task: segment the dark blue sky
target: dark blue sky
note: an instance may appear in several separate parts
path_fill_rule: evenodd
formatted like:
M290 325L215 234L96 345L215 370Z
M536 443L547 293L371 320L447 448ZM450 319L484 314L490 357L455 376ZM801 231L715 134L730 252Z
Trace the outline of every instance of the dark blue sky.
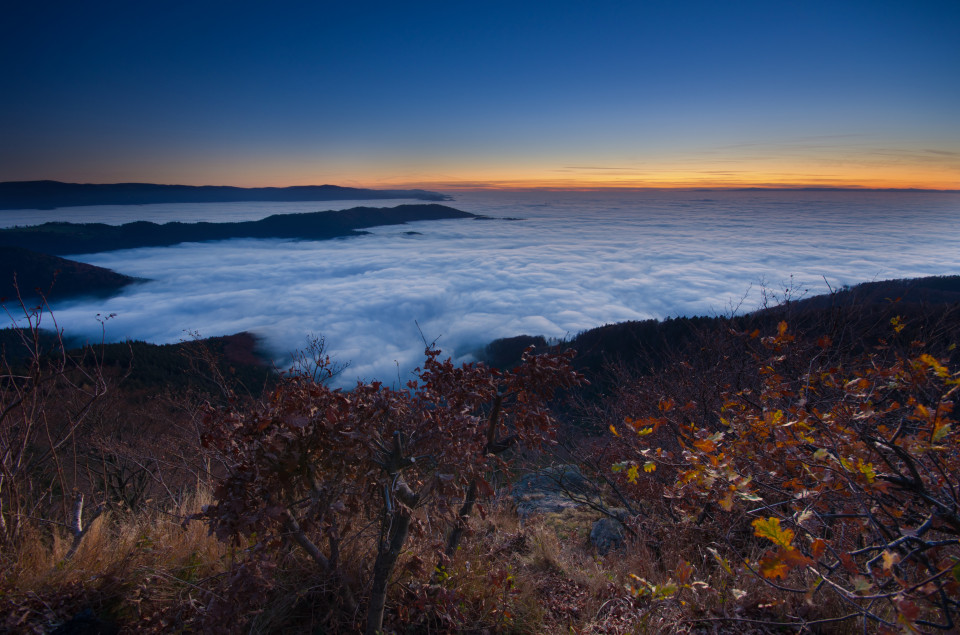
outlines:
M454 2L381 3L123 2L49 3L7 1L0 36L4 96L0 102L0 181L47 178L93 182L140 181L261 185L324 183L372 185L627 185L740 184L960 187L960 2Z

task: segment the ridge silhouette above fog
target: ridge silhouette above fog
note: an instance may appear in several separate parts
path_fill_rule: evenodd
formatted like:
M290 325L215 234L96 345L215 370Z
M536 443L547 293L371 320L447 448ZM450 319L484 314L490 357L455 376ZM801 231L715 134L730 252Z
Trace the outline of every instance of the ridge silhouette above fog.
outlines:
M206 222L192 223L173 222L162 224L144 221L133 222L117 226L100 223L84 223L50 222L35 226L0 229L0 246L14 246L56 255L90 253L141 247L167 246L185 242L198 242L239 238L280 238L318 240L362 234L360 229L377 226L402 224L415 221L468 218L478 219L483 217L438 204L411 204L387 208L356 207L347 210L273 215L258 221L215 223Z
M247 188L228 186L196 186L141 183L87 184L68 183L50 180L0 182L0 209L52 209L61 207L97 205L135 205L165 203L192 203L260 201L265 202L291 202L348 200L412 199L434 201L452 200L449 196L420 189L406 190L380 190L337 186L333 185Z

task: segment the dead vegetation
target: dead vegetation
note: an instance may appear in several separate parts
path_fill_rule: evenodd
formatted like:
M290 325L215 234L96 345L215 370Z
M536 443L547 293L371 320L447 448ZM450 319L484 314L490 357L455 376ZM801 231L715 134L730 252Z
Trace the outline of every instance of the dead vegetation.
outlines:
M102 632L353 633L370 626L367 609L379 575L384 611L374 630L391 633L598 633L950 632L957 612L960 566L956 520L960 443L952 408L960 377L946 357L928 354L902 320L885 319L889 338L835 344L795 334L785 322L771 332L709 333L701 358L679 360L654 375L622 374L604 399L547 412L534 387L556 388L563 364L540 360L525 377L431 361L428 391L393 392L369 385L350 396L323 387L316 363L262 399L239 398L214 370L204 382L216 390L178 401L138 392L129 399L118 378L67 353L59 339L4 367L1 442L0 632L45 633L91 623ZM544 495L528 491L515 501L509 487L525 474L567 474L573 464L585 482L562 493L579 501L546 512L517 514L517 507ZM623 545L601 554L590 539L599 518L623 523ZM233 497L252 482L264 486L237 506ZM604 436L577 433L581 421ZM439 425L456 431L454 440L435 432ZM384 553L396 547L389 569L383 566ZM574 427L557 432L555 416ZM219 442L200 443L212 430ZM328 442L346 432L350 442ZM398 521L408 526L398 541Z

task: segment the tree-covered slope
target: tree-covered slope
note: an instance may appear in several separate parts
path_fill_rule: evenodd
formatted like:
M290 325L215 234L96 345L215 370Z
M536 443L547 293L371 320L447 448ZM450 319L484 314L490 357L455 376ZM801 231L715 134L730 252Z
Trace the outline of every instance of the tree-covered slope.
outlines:
M0 209L51 209L62 207L92 205L134 205L166 203L236 202L245 201L286 202L353 200L410 199L437 201L450 200L448 196L424 190L377 190L329 185L309 186L246 188L223 186L203 186L169 185L143 183L89 184L65 183L56 180L0 182Z
M25 300L35 298L42 295L48 299L58 299L86 295L104 296L115 293L127 285L138 280L105 268L32 251L9 245L0 250L0 298L15 299L19 297Z
M364 228L428 220L475 218L479 216L438 204L412 204L388 208L355 207L348 210L293 214L278 214L256 221L217 223L206 222L190 223L171 222L163 224L141 221L116 226L99 223L78 224L62 222L53 222L35 226L0 229L0 246L18 246L47 253L60 254L90 253L129 248L167 246L183 242L195 242L241 238L279 238L317 240L356 235Z

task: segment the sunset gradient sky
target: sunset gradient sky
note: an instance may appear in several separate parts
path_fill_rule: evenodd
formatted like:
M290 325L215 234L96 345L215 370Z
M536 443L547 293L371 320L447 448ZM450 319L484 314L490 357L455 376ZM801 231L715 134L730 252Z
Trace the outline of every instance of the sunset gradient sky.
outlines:
M31 2L6 2L0 28L0 181L46 179L81 182L144 182L269 186L329 183L373 187L415 186L446 190L481 187L653 187L832 186L960 189L960 2L751 1L433 2Z

